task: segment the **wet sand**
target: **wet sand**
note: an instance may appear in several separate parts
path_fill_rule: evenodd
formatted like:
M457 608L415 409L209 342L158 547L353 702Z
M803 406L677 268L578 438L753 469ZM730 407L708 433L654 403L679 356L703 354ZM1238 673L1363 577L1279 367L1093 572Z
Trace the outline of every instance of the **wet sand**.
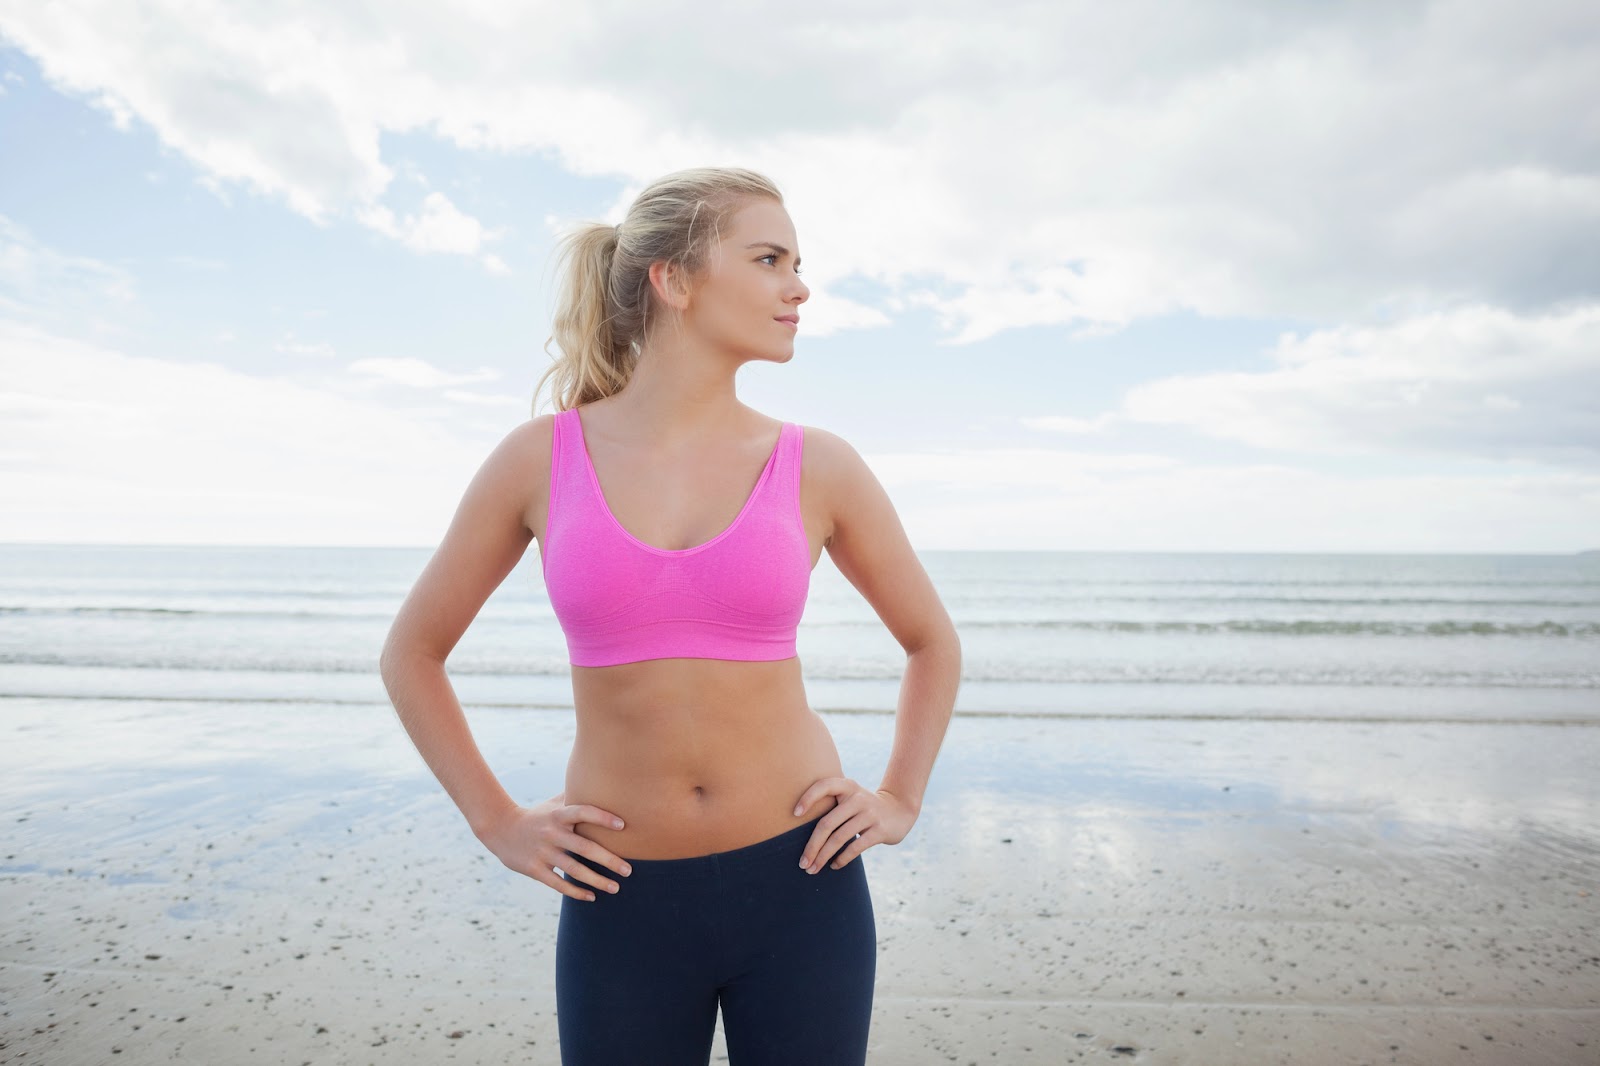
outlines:
M1388 722L1198 721L957 717L919 822L905 843L866 852L880 938L870 1062L887 1066L930 1063L1600 1063L1600 726ZM0 1061L26 1063L558 1063L553 986L557 893L506 869L477 844L385 706L13 700L0 701L0 1030ZM570 712L469 709L476 736L512 794L531 803L558 792L573 733ZM888 715L826 715L852 777L875 785L893 737ZM719 1025L712 1061L727 1062Z

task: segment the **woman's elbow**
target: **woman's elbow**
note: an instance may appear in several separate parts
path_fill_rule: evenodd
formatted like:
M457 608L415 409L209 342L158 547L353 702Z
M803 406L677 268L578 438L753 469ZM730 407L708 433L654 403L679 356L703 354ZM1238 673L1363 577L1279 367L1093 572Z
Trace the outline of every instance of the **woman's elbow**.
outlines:
M959 666L962 653L960 639L953 625L946 620L946 624L933 627L907 641L904 646L908 656L922 654L942 659L948 658Z

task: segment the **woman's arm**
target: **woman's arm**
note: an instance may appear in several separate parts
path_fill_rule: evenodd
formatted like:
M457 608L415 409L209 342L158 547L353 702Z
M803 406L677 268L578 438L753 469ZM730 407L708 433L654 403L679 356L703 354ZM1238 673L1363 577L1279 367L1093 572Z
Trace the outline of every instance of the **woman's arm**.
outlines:
M479 837L518 806L484 761L446 674L444 662L490 595L514 569L533 537L526 523L529 500L547 483L551 418L542 416L513 428L485 461L466 490L445 537L406 598L388 634L380 658L380 674L403 725L425 761Z
M807 453L830 525L824 544L837 568L866 599L908 655L899 696L893 749L879 789L904 802L913 813L918 812L953 710L960 678L961 648L955 627L910 543L889 496L855 448L833 433L806 427Z
M386 646L382 669L383 681L402 723L423 758L467 820L472 832L480 838L501 819L519 806L498 781L477 746L441 661Z

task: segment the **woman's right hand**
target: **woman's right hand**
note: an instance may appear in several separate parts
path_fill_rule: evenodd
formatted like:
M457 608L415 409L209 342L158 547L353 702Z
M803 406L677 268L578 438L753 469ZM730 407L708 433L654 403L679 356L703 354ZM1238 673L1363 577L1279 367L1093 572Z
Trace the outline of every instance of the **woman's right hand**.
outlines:
M479 834L479 838L506 867L539 881L574 899L593 901L595 895L573 883L573 878L602 891L614 891L610 886L617 883L569 856L569 851L626 876L632 871L626 862L597 843L577 834L573 827L580 822L590 822L614 829L623 826L620 817L588 804L566 805L564 794L531 807L515 806ZM566 880L553 871L557 865L568 875Z

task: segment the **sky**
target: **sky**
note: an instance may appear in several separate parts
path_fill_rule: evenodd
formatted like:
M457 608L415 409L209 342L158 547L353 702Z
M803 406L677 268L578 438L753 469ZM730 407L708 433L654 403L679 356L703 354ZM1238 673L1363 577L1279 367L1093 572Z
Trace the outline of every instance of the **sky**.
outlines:
M860 452L887 489L916 549L1315 552L1571 552L1600 546L1600 7L1588 2L1044 2L584 3L0 1L0 542L436 546L474 472L505 433L527 419L547 355L556 240L579 220L616 221L650 180L689 165L758 169L783 189L811 289L791 362L742 368L739 397L768 415L836 432Z

